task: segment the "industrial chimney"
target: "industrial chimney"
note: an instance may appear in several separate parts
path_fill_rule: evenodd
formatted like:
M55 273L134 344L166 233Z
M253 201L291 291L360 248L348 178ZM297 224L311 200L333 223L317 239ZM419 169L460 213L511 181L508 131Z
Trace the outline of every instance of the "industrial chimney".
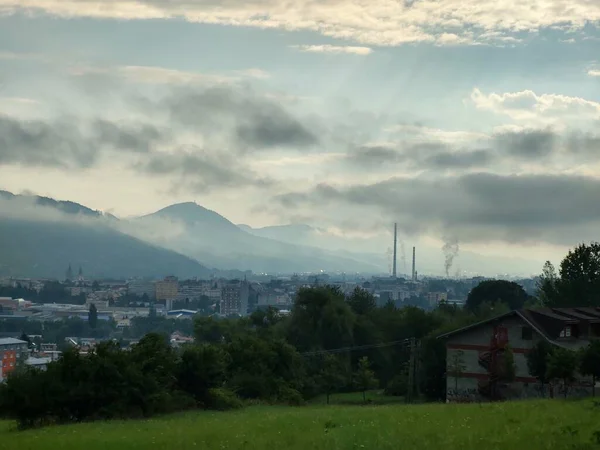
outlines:
M395 278L397 277L397 223L394 223L394 233L393 254L393 264L392 277Z
M412 280L415 281L416 281L416 272L415 261L416 249L413 245L412 265Z

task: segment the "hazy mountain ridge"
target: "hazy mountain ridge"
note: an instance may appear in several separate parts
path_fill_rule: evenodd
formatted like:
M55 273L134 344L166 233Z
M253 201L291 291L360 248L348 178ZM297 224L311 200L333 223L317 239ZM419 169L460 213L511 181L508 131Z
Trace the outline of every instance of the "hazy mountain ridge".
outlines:
M69 264L82 267L89 277L131 277L142 276L161 277L172 274L188 277L208 275L209 270L193 259L126 234L114 226L114 216L108 216L79 204L34 196L18 196L2 191L0 213L0 275L62 279Z
M335 271L373 273L386 273L391 261L385 250L393 243L384 236L374 239L354 239L329 233L324 230L305 224L282 225L253 228L247 225L236 225L216 212L191 202L170 205L154 213L131 219L120 219L73 202L29 195L23 196L0 190L0 205L19 205L11 210L0 210L1 237L0 242L4 251L0 259L0 274L12 274L61 277L68 263L88 265L87 274L111 276L163 276L169 274L184 276L203 276L221 271L247 271L277 273ZM503 271L528 275L538 273L540 264L515 258L492 258L468 252L461 252L452 271L460 269L487 275L500 272L496 268L506 266ZM443 255L440 249L419 247L417 251L417 270L421 273L443 273ZM409 274L411 268L410 247L398 245L398 274ZM14 247L14 241L36 242L43 252L28 246ZM112 251L115 246L133 253L129 255ZM44 211L44 220L40 220L39 211ZM47 211L54 211L54 217L47 216Z
M257 236L236 225L217 213L194 203L181 203L164 208L153 214L134 219L138 229L145 226L149 229L169 222L176 228L185 226L180 234L174 233L172 239L161 241L161 244L195 258L202 262L221 268L250 269L256 272L280 273L285 272L312 272L320 270L356 272L380 272L382 268L365 261L313 247L280 241L270 237Z

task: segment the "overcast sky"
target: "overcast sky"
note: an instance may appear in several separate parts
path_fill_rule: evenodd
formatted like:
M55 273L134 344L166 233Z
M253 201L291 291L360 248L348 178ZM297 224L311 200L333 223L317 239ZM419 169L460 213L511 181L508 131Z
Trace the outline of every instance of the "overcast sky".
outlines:
M285 2L278 0L0 0L0 190L25 191L75 201L122 216L145 214L172 203L193 200L235 221L256 226L304 222L350 236L383 235L396 220L402 237L439 246L445 240L482 253L552 259L578 243L600 237L600 2L585 0L333 0Z

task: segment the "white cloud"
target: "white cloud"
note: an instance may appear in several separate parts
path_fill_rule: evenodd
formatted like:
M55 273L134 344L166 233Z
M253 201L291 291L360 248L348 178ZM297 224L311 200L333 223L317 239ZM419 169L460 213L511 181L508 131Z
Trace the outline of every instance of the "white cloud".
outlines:
M71 66L68 71L71 75L78 76L91 74L114 75L129 81L142 83L157 84L193 84L206 85L234 83L248 77L253 78L268 78L270 74L259 69L251 69L235 71L232 75L220 74L212 74L184 71L152 66L124 66L106 67L84 66Z
M489 136L483 133L466 131L453 131L431 128L417 125L403 124L387 128L384 131L415 141L430 141L443 142L449 144L454 144L467 143L489 138Z
M111 18L120 20L177 18L195 22L226 25L294 30L313 30L330 37L350 40L368 45L399 45L404 43L426 41L453 45L472 42L505 44L518 38L518 33L534 33L542 29L557 28L567 31L580 30L587 24L600 21L600 2L589 0L421 0L411 2L383 0L299 0L293 3L276 0L175 0L169 1L147 0L26 0L0 0L0 14L20 12L44 12L63 17L82 17Z
M372 53L372 49L368 47L344 46L322 45L298 45L291 48L295 48L303 52L318 53L330 53L339 54L344 53L348 54L365 55Z
M476 108L507 116L514 120L532 124L552 124L561 125L569 121L588 121L600 118L600 103L581 98L557 94L543 94L539 95L530 90L526 90L518 92L496 93L485 94L480 90L476 88L471 93L471 100Z
M255 68L251 68L249 69L239 70L234 72L242 76L247 77L259 79L268 79L272 76L267 72L261 69Z
M600 77L600 70L595 70L593 69L588 71L588 75L594 77Z

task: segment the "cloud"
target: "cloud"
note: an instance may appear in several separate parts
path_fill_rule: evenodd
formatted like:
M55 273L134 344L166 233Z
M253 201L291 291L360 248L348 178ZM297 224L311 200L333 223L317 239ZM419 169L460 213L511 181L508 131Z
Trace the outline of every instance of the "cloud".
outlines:
M600 179L573 175L499 175L485 172L443 177L397 177L371 184L355 184L340 186L323 183L306 192L292 192L274 197L277 203L297 214L321 208L341 218L345 210L351 216L359 211L362 217L381 217L397 222L403 232L420 234L433 233L439 236L451 235L463 242L477 242L493 240L516 242L544 242L573 245L573 237L591 239L600 223L600 210L595 206L600 192Z
M489 138L487 134L479 132L465 131L445 130L427 127L422 125L414 124L400 124L385 128L387 129L383 130L393 135L407 139L424 142L442 142L450 144L461 144L481 140L485 140Z
M240 75L244 77L248 77L258 79L267 79L271 78L271 74L268 72L264 70L257 68L248 68L250 69L238 70L233 73L241 74Z
M255 150L287 147L293 149L307 148L315 145L320 141L315 134L280 104L267 97L259 95L248 89L240 89L233 87L222 87L202 90L180 89L159 102L158 109L165 108L169 115L170 119L189 128L214 134L224 133L229 136L229 145L233 143L240 152Z
M372 49L368 47L346 46L322 45L296 45L291 47L297 49L302 52L315 53L322 53L345 54L351 54L360 55L364 56L372 53Z
M246 166L229 155L218 152L212 152L196 147L188 147L177 153L156 153L138 163L135 169L150 175L164 176L175 175L179 177L175 185L184 182L186 190L197 193L205 192L218 187L240 188L245 187L266 187L272 185L272 181L253 172Z
M78 129L66 120L51 123L40 120L21 120L7 116L0 115L0 163L5 164L21 164L29 166L42 166L67 168L82 168L89 167L95 163L97 154L93 144L86 140Z
M592 77L600 77L600 70L594 70L592 69L588 71L588 75Z
M499 132L494 135L494 145L500 152L517 158L533 160L542 160L554 154L558 147L559 137L556 133L549 129L524 129L517 131L507 131Z
M576 31L600 21L600 3L588 0L533 0L526 2L519 0L422 0L407 2L335 0L320 1L300 0L291 4L277 0L230 0L224 1L206 0L29 0L0 0L0 13L9 14L19 12L36 13L43 12L62 17L80 17L109 18L121 20L144 19L181 19L193 22L260 28L315 31L329 37L354 41L362 44L387 46L415 42L435 42L439 44L474 43L493 43L501 45L518 40L521 34L533 34L545 29Z
M131 153L148 153L155 145L168 139L168 132L148 124L124 123L114 123L100 118L88 123L72 117L65 117L54 120L26 120L0 114L0 162L7 164L19 164L29 166L63 168L61 169L88 168L96 164L102 153L107 150Z
M258 79L258 69L253 69L253 75L240 71L234 76L201 73L177 70L153 66L109 66L105 67L76 65L68 68L68 72L73 76L84 77L88 76L95 77L101 76L118 78L135 83L161 84L184 85L213 85L233 83L240 81L242 74L244 77L251 76Z
M480 90L476 88L471 93L471 100L477 109L490 111L499 114L508 116L514 120L526 123L558 123L571 120L595 120L600 119L600 103L578 97L574 97L557 94L543 94L539 95L530 90L515 92L485 94Z
M461 169L480 168L489 166L494 159L494 155L488 150L481 150L446 151L434 154L424 159L420 164L421 166L425 168L441 170L454 169Z

